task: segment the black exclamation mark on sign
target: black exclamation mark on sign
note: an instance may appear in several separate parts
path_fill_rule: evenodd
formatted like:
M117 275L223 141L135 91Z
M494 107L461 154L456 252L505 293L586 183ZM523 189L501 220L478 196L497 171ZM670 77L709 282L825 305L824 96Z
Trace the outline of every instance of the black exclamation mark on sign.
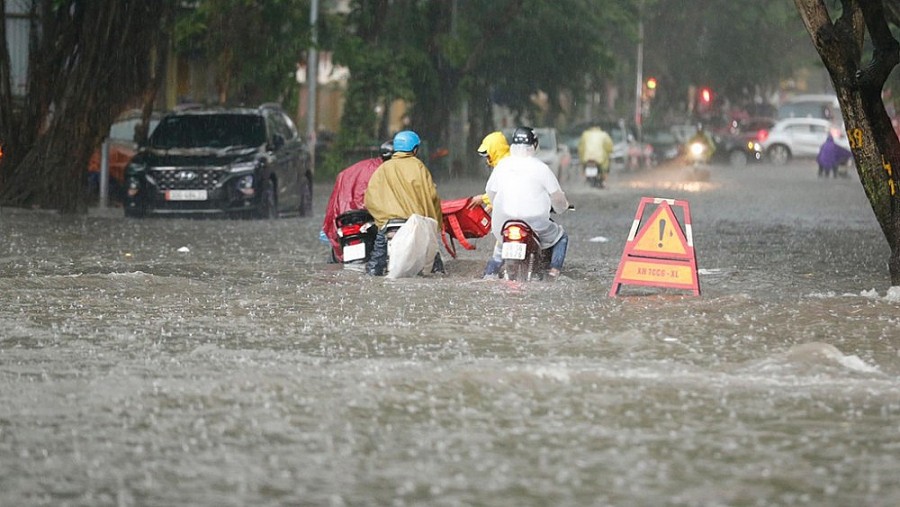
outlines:
M661 248L663 247L663 240L666 222L666 220L662 218L659 222L659 240L658 247Z

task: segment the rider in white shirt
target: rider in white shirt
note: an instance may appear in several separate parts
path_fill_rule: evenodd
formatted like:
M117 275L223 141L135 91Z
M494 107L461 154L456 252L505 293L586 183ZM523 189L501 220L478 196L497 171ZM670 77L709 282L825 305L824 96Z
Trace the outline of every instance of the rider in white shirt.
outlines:
M569 204L556 177L548 166L534 156L539 141L530 127L519 127L514 132L510 146L510 156L503 158L493 170L485 188L488 197L493 205L492 220L492 232L497 240L492 257L485 267L484 276L489 277L497 274L502 263L502 226L508 219L524 220L536 233L543 249L552 248L550 278L555 279L559 274L565 259L568 237L564 229L550 219L550 209L560 214L567 209Z

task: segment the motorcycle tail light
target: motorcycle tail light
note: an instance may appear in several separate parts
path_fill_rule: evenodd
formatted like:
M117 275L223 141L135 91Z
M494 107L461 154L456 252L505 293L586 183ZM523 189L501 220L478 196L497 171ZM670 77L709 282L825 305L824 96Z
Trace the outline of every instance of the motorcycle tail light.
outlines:
M347 236L357 234L359 234L361 230L361 224L350 224L352 225L347 225L338 229L339 236Z
M504 234L507 239L514 241L521 241L528 234L519 226L513 225L504 230Z

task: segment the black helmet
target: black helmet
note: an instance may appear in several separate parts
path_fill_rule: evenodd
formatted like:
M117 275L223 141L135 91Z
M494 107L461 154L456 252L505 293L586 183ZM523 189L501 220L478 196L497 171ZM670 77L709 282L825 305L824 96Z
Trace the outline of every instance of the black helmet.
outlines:
M511 145L529 145L536 148L538 144L538 140L533 130L528 127L517 127L512 136Z
M385 141L380 147L380 155L383 161L390 160L394 152L393 145L393 141Z

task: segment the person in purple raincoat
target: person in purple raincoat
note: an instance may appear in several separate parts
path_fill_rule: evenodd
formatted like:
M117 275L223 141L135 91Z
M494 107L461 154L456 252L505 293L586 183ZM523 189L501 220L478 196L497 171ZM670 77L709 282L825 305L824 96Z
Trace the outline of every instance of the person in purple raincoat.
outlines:
M820 148L817 158L818 168L818 176L827 178L830 171L836 179L838 174L837 170L839 166L847 162L852 155L850 151L838 145L835 141L833 135L829 133L828 137Z

